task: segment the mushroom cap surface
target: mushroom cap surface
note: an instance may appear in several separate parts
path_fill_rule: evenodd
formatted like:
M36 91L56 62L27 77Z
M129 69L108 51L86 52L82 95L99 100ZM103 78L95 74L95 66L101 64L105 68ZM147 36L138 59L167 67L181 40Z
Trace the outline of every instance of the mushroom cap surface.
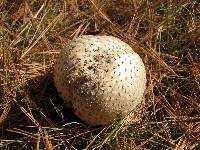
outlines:
M146 73L143 61L137 53L136 54L129 45L117 38L112 36L103 36L83 35L70 41L60 53L55 64L54 73L54 82L58 92L64 101L71 103L76 115L82 120L91 125L105 125L110 123L119 117L123 117L136 108L137 105L141 103L145 89L146 81Z

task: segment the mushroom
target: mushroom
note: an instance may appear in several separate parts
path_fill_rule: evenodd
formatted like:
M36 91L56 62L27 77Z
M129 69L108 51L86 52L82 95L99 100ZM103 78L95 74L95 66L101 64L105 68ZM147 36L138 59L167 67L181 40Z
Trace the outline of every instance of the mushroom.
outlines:
M112 122L119 117L123 117L136 108L142 101L144 93L146 81L146 73L144 63L138 54L134 52L132 48L129 45L117 38L112 36L103 36L83 35L70 41L60 53L55 64L54 73L54 82L58 92L63 100L71 104L76 115L82 120L92 126L99 125L106 125Z

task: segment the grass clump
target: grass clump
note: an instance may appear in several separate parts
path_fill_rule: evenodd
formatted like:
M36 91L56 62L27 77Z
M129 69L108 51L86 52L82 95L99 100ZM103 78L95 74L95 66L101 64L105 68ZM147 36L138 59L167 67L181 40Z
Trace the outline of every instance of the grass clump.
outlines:
M146 1L136 1L126 0L122 1L110 0L106 1L94 0L67 1L45 0L36 1L24 0L10 1L5 0L0 3L0 85L0 121L1 129L0 138L1 142L0 147L4 149L82 149L174 149L200 149L200 143L200 74L200 40L199 36L200 32L200 9L198 0ZM142 56L146 66L148 81L145 97L145 112L141 121L124 128L122 120L117 121L115 124L107 127L89 127L82 122L74 115L72 110L66 108L62 101L59 97L53 84L52 74L52 70L56 56L68 40L83 34L112 35L118 37L127 43L138 53Z

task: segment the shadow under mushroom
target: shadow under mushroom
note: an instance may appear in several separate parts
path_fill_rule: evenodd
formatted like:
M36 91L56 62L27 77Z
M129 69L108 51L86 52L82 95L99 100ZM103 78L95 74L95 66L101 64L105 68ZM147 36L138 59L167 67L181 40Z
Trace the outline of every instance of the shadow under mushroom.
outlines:
M50 72L49 72L44 75L39 77L37 77L28 81L26 85L27 92L29 96L30 99L34 102L36 107L36 111L40 111L44 113L50 120L57 124L65 124L71 122L76 122L83 123L74 113L72 108L68 107L67 106L61 98L60 98L54 85L53 78L53 74Z

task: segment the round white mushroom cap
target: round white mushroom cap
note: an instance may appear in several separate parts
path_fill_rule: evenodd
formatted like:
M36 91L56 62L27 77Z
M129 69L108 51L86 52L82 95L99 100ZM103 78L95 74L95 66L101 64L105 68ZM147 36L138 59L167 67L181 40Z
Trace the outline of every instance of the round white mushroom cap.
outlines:
M105 125L110 123L119 117L123 117L136 108L137 105L141 103L146 85L146 73L144 65L139 55L133 51L133 49L127 44L116 37L108 36L102 36L84 35L70 41L60 53L56 62L54 72L54 83L63 100L71 103L77 116L82 120L91 125Z

